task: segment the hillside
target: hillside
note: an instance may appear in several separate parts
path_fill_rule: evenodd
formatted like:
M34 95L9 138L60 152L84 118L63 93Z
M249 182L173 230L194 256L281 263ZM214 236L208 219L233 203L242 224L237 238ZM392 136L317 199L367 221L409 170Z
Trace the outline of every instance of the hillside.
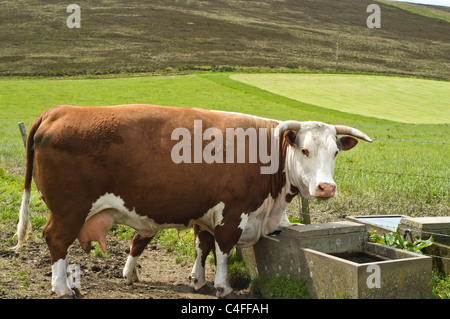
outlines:
M350 71L404 74L445 79L450 79L450 30L449 23L443 20L423 16L378 2L381 8L381 29L369 29L366 25L366 8L374 0L263 0L259 1L219 0L204 1L198 0L154 0L150 1L134 0L82 0L77 2L81 9L81 29L69 29L66 24L68 3L62 5L59 1L17 0L0 2L0 75L66 75L90 73L95 74L126 72L148 72L169 68L181 69L206 68L223 65L235 67L287 67L303 70L334 70L336 63L336 42L339 38L339 71Z

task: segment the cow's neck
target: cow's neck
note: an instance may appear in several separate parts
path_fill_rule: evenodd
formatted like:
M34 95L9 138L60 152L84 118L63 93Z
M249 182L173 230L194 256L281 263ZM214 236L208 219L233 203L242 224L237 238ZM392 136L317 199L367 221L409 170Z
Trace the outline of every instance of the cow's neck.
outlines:
M272 181L269 183L270 189L270 193L275 200L282 192L283 188L286 188L285 198L288 203L300 192L298 188L292 184L288 174L288 170L286 167L289 161L291 161L294 154L292 148L287 141L286 135L286 131L280 139L281 143L279 143L279 168L275 174L269 175Z
M270 188L269 194L271 198L266 200L262 206L266 205L267 214L262 226L264 235L270 233L276 230L277 226L281 223L288 223L285 214L285 209L296 195L299 194L298 188L291 184L286 167L288 159L291 155L292 150L285 138L279 139L282 141L279 145L279 163L280 167L276 173L272 175L269 175L271 180L268 184Z

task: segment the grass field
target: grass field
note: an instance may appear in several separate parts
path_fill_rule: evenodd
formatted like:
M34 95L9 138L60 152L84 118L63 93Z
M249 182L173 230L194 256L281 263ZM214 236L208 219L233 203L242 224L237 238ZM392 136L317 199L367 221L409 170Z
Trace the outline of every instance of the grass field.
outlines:
M383 76L319 74L243 74L230 77L271 92L303 102L335 110L367 116L386 119L398 122L420 124L450 124L450 82L387 76Z
M197 74L199 75L124 78L59 80L55 79L32 79L0 80L0 166L9 171L22 174L25 165L23 144L16 123L22 120L28 129L33 120L44 110L56 104L99 105L109 105L139 103L157 104L171 106L189 106L246 113L274 119L318 120L329 123L351 125L362 130L374 139L381 139L372 144L360 143L356 149L338 156L336 178L342 195L361 197L375 201L398 202L404 204L435 206L441 211L449 204L449 191L450 161L448 156L449 124L410 124L334 110L318 103L320 106L286 97L289 93L276 94L232 79L226 74ZM434 142L445 142L448 144L430 143L419 143L383 141L386 139L427 141ZM400 89L397 96L392 95L391 105L402 100L404 96ZM399 174L366 174L357 170L394 172ZM365 103L362 95L356 103L346 105L354 108ZM425 103L429 106L427 98L421 98L419 94L416 98L416 104ZM376 96L377 89L373 87L374 93L370 93L370 85L366 88L369 99ZM388 78L400 82L419 81L405 78ZM357 89L361 82L360 77L356 76L353 85ZM404 117L411 116L407 106L403 104ZM405 174L442 177L438 178L413 177ZM321 102L329 93L328 91L314 101ZM329 86L328 75L323 75L324 83ZM440 123L445 115L435 120ZM231 75L240 78L248 75ZM448 82L435 82L441 84L448 85ZM402 115L399 121L405 121ZM292 89L285 83L288 90ZM260 75L266 79L267 75ZM311 76L317 80L318 76Z

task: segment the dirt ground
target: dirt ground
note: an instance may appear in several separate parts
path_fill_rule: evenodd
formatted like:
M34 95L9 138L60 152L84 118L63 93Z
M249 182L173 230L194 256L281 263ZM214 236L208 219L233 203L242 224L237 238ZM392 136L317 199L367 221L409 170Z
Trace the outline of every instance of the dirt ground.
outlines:
M196 292L189 285L189 278L194 261L187 257L182 258L180 263L176 262L176 252L168 252L154 243L148 245L141 256L138 263L138 273L139 281L128 287L121 275L129 252L130 240L119 240L114 236L108 235L107 240L107 252L110 257L98 257L85 253L77 240L69 247L68 263L79 265L81 273L81 280L78 298L87 299L216 299L214 285L214 266L206 262L206 277L207 283L203 288ZM16 244L9 239L13 233L0 228L0 299L52 299L57 297L51 290L51 266L50 257L47 245L41 235L42 229L33 229L28 236L28 243L17 252L10 249ZM311 219L311 223L321 223L342 220L344 216L332 214L323 207L320 211L315 209ZM256 299L260 297L246 289L232 292L226 299ZM288 207L287 212L288 216L296 216L298 206L296 202Z
M189 277L194 260L189 260L176 264L174 253L170 253L160 248L155 244L150 244L140 258L138 273L140 281L128 286L122 276L122 272L128 253L130 241L109 237L107 241L109 257L96 257L85 253L77 241L69 248L68 263L79 265L81 273L81 280L78 298L89 299L216 299L215 290L213 286L214 276L213 266L207 264L206 269L207 284L203 288L196 292L189 285ZM0 258L0 299L29 299L51 299L57 297L51 291L51 264L47 246L42 238L30 238L29 243L18 252L11 251L10 245L1 239ZM252 298L258 298L248 290L235 291L227 298L231 299Z

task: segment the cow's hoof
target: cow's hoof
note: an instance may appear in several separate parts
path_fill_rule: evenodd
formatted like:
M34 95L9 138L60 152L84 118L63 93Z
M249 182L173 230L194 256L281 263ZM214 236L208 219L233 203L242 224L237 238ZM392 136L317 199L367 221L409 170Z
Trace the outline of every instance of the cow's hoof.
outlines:
M217 286L216 289L216 296L219 298L224 298L233 291L231 288L221 286Z
M124 270L123 274L123 278L125 279L127 285L131 286L135 282L139 282L139 279L137 274L137 270L138 269L134 268L131 273L130 273L125 270Z
M200 280L194 277L189 276L190 281L190 286L196 291L200 290L206 283L206 281L204 280Z

